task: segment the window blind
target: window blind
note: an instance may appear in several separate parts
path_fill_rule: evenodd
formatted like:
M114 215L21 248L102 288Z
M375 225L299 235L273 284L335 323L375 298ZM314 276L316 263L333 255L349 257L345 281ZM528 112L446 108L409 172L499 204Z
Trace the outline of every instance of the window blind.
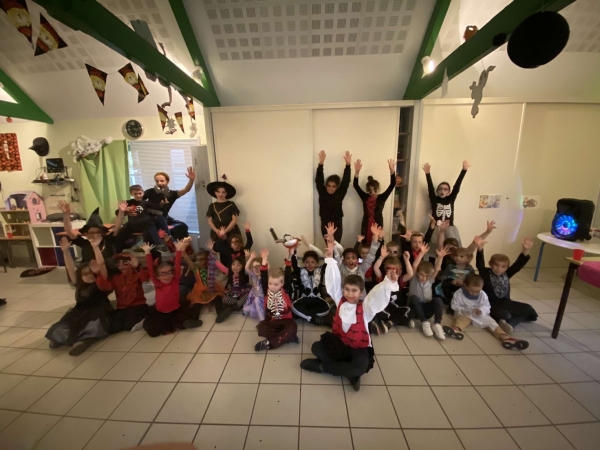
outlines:
M183 189L189 180L186 176L187 167L192 166L192 160L191 147L198 145L197 140L191 139L174 140L129 141L129 162L130 184L141 184L145 190L155 186L154 177L155 172L166 172L170 177L169 187L173 190ZM188 225L190 233L199 233L197 206L194 188L189 193L179 198L171 208L169 215L175 219L184 222Z

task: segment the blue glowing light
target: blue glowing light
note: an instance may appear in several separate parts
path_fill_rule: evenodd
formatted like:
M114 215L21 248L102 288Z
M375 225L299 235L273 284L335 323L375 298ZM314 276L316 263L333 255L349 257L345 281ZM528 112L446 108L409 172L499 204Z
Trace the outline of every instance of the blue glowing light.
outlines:
M572 215L559 213L554 216L552 227L552 234L557 237L564 238L572 236L577 230L579 226L576 220Z

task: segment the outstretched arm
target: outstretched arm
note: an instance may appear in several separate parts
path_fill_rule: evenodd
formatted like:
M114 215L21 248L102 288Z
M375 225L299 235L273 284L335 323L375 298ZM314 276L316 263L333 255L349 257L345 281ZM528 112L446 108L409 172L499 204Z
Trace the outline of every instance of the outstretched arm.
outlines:
M65 261L65 266L68 276L72 283L76 283L76 270L75 266L70 250L71 244L67 238L63 237L60 242L60 246L63 253L64 263Z
M453 199L455 199L459 192L463 179L471 165L470 164L467 160L463 160L463 168L460 173L458 178L453 187L452 191L449 196Z
M491 233L495 228L496 230L495 221L491 220L493 221L487 221L487 224L486 231L480 235L479 236L484 242ZM474 240L467 248L471 253L473 253L477 251L477 244Z
M473 242L477 248L476 259L476 266L478 271L481 276L486 270L484 255L484 245L487 243L479 236L475 236Z
M414 274L413 268L411 264L410 263L410 253L405 251L404 253L403 251L403 257L406 269L406 273L402 278L404 282L408 282L409 281L413 278Z
M188 182L184 188L177 191L178 198L188 193L192 188L194 184L196 174L195 173L194 169L190 166L187 170L186 177L188 178Z
M344 156L345 166L341 183L338 190L342 199L344 198L347 192L350 183L351 173L351 166L352 154L347 151Z
M437 196L435 188L430 173L431 167L429 163L425 163L422 168L426 175L426 178L428 190L428 195L433 209L437 200ZM435 211L432 211L432 214L435 214Z
M127 202L125 201L119 201L118 206L118 211L117 218L116 218L113 230L113 235L116 236L119 234L124 219L126 208L127 210Z
M253 239L251 231L251 225L249 221L246 221L244 225L246 236L246 244L244 248L248 250L250 250L253 244Z
M533 245L533 239L525 237L522 244L522 253L518 257L516 261L507 269L506 274L510 278L520 271L526 264L530 260L529 252Z
M362 163L360 159L359 159L355 161L355 174L353 182L353 186L361 199L363 201L367 200L369 196L369 194L362 190L359 185L359 178L360 172L362 168Z
M72 229L72 225L70 216L71 212L70 205L68 202L62 200L58 202L58 206L63 214L63 224L68 237L72 240L76 238L77 236Z
M324 150L319 151L319 162L316 173L315 180L316 188L320 196L326 193L325 183L324 176L324 165L326 154Z
M392 292L396 292L399 290L398 279L398 274L390 270L390 274L393 278L388 278L388 274L381 283L377 284L367 295L363 303L363 308L365 319L370 322L374 318L376 314L384 310L388 306Z
M380 194L379 198L382 198L384 202L394 190L396 185L396 173L395 171L396 161L392 159L388 160L388 162L389 167L390 171L390 184L386 190L382 193Z

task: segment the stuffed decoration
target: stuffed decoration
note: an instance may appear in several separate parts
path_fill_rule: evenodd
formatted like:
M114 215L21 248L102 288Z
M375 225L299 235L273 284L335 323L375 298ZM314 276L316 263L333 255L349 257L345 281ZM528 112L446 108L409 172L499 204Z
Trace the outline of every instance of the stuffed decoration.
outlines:
M488 68L483 70L481 73L478 84L474 80L470 87L471 93L471 97L474 101L471 111L472 117L475 118L479 111L479 105L482 99L483 95L483 89L487 82L489 72L493 71L496 66L489 66Z
M89 76L96 93L100 101L104 106L105 98L105 93L107 78L107 73L104 72L87 64L85 64Z
M274 239L276 243L281 243L288 249L293 249L299 246L300 242L300 239L293 237L288 234L283 235L283 239L279 239L275 233L273 228L270 228L270 232Z
M32 29L31 18L25 0L0 0L0 9L4 10L9 20L21 34L25 36L30 43L32 43Z
M197 132L197 126L193 121L189 128L190 132L189 138L193 138L196 136Z
M73 159L76 163L80 159L88 156L97 154L101 150L104 145L110 144L114 140L110 136L103 139L97 141L93 141L88 138L84 136L80 136L74 141L71 144Z
M40 16L40 28L35 50L34 56L44 54L53 50L67 47L66 42L61 38L53 27L41 13Z
M478 30L478 27L476 26L472 26L472 25L466 27L463 37L465 41L466 41L472 37Z

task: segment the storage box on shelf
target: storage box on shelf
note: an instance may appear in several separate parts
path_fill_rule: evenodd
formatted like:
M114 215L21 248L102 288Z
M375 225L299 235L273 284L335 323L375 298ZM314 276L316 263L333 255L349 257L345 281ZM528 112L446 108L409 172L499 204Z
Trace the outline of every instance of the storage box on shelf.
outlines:
M29 230L33 243L33 248L38 267L46 266L64 266L64 260L60 244L61 237L56 234L65 231L63 222L48 222L44 223L29 224ZM73 221L73 228L76 229L83 227L86 221L81 220L79 221ZM79 253L76 246L72 246L71 252L74 259L79 258Z

